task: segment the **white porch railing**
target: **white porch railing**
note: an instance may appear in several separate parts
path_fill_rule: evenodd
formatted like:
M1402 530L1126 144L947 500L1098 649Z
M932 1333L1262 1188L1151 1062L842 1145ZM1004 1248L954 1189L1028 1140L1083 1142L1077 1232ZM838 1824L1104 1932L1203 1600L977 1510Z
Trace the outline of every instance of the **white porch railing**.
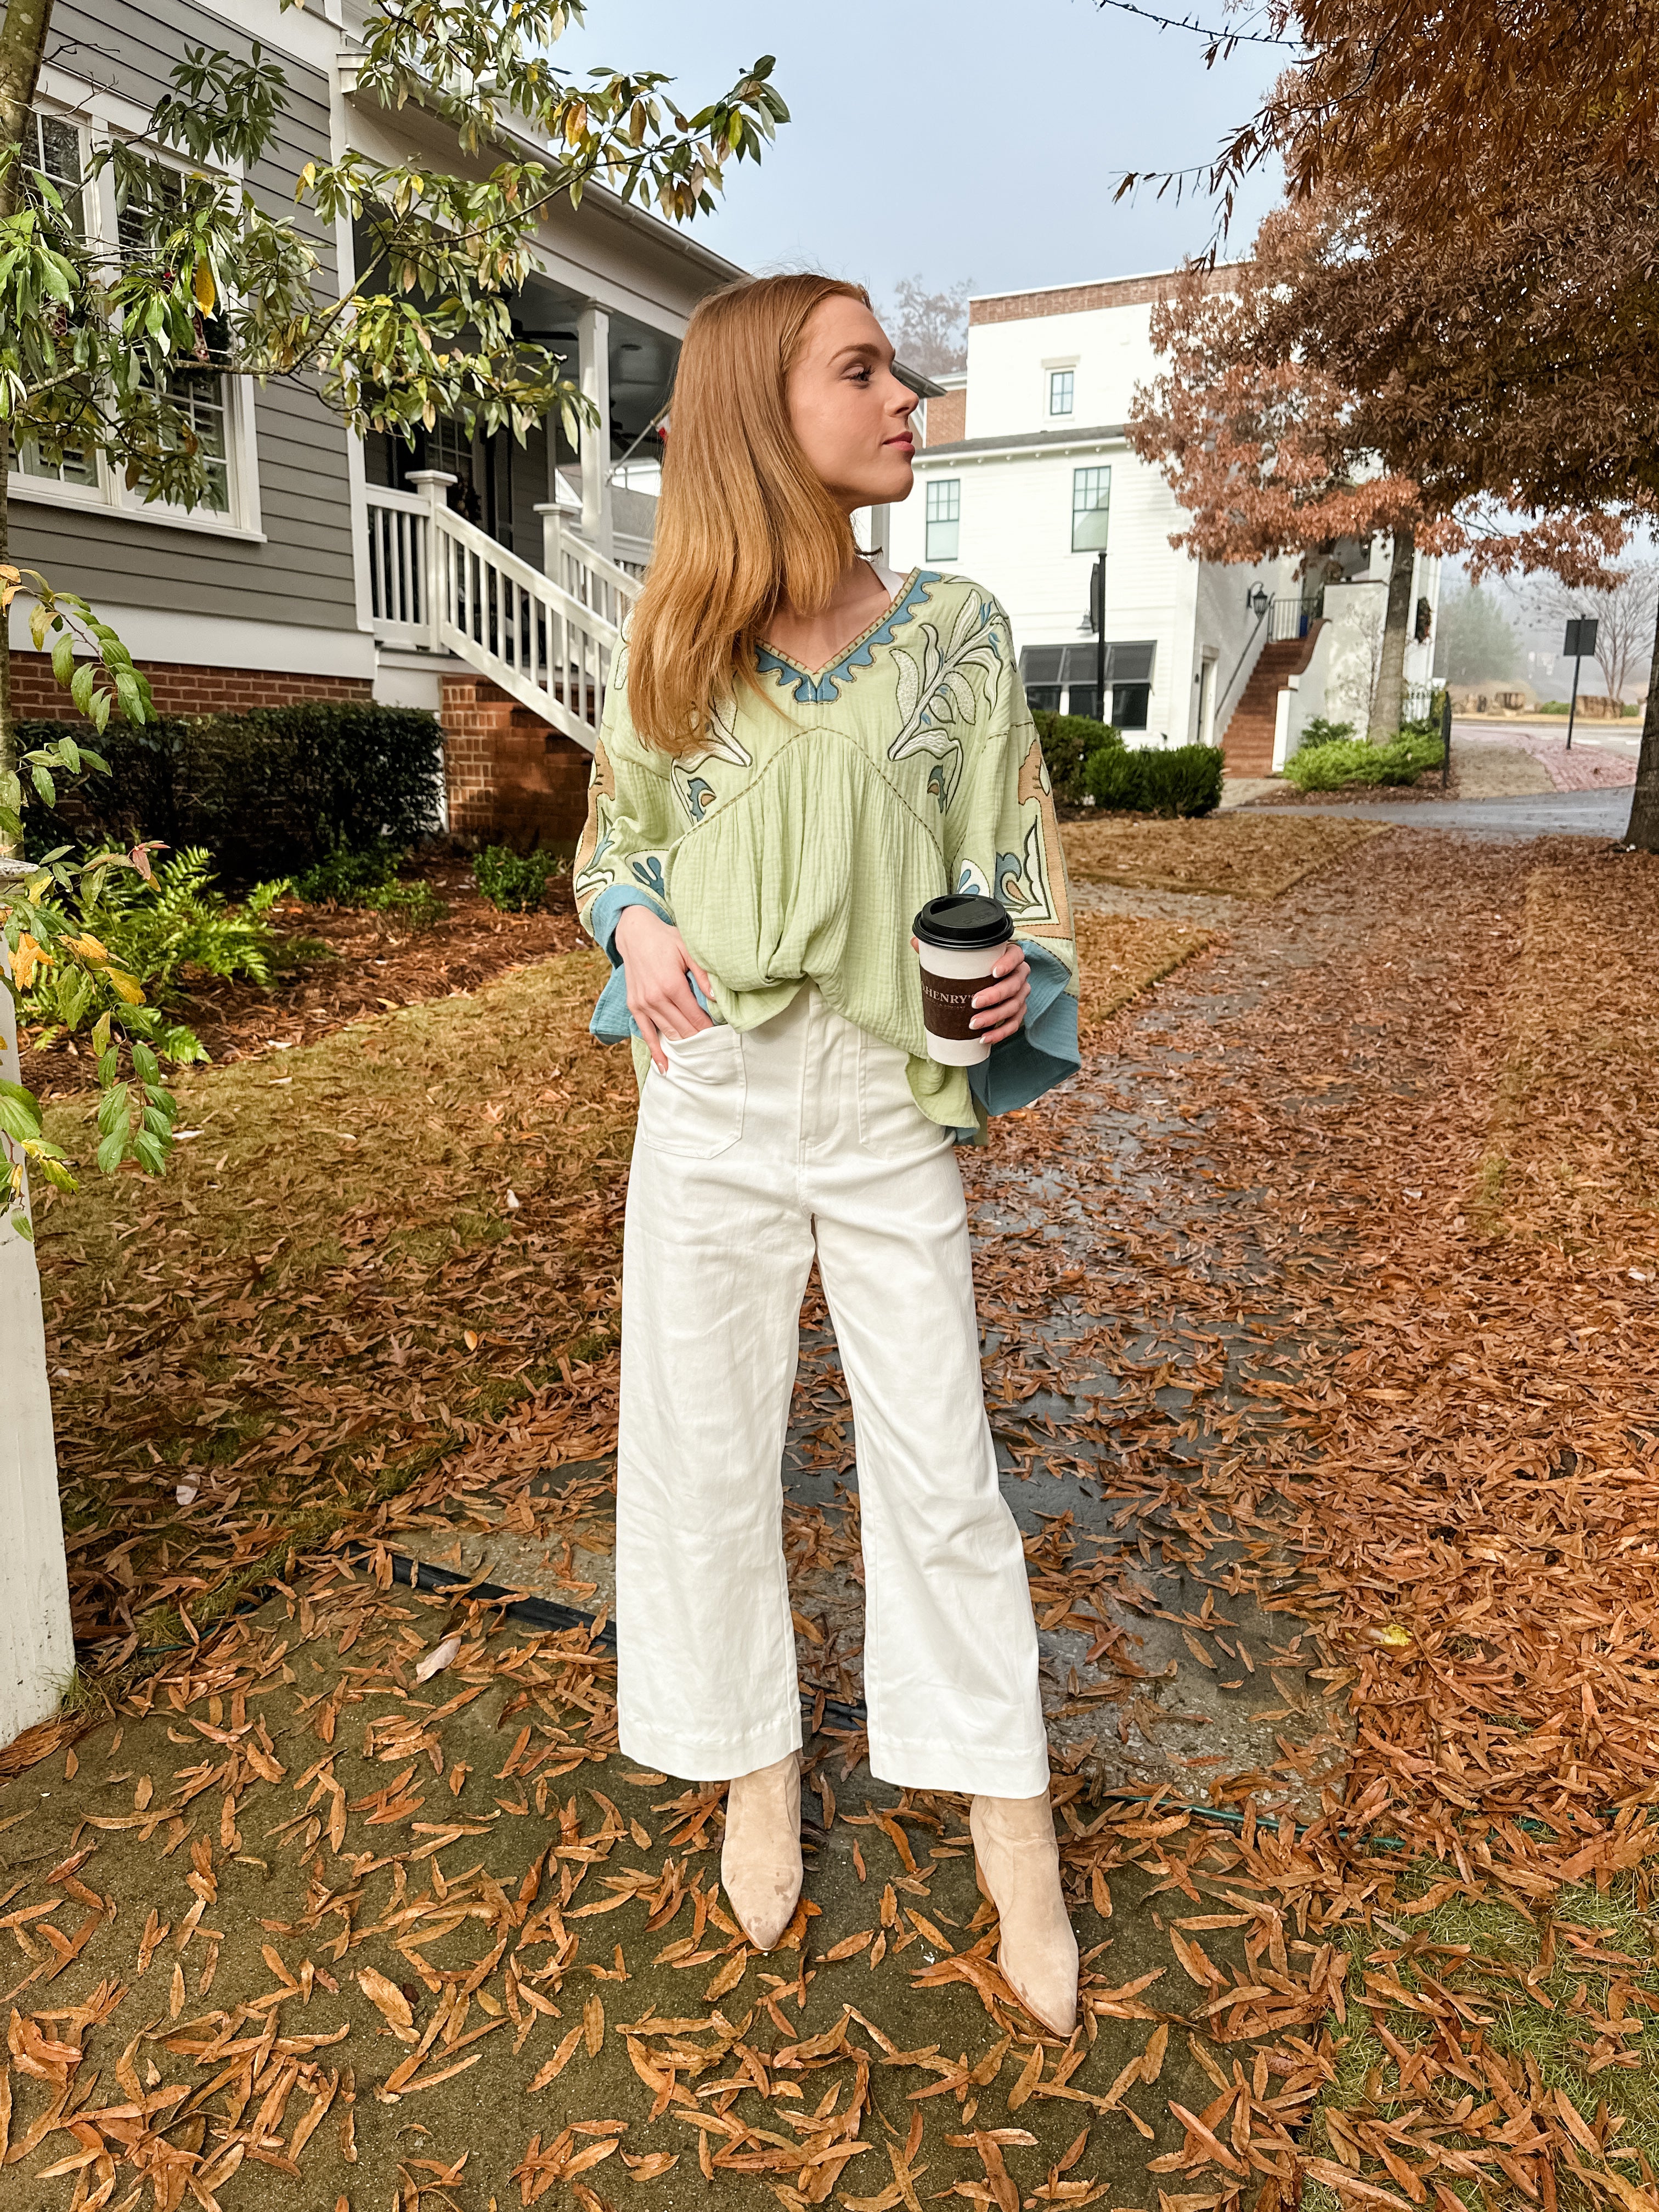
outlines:
M640 588L639 579L595 553L551 514L544 513L548 574L538 570L446 506L445 494L454 479L439 471L422 471L410 480L417 489L406 493L369 486L369 574L374 634L386 644L451 653L590 751L623 620Z

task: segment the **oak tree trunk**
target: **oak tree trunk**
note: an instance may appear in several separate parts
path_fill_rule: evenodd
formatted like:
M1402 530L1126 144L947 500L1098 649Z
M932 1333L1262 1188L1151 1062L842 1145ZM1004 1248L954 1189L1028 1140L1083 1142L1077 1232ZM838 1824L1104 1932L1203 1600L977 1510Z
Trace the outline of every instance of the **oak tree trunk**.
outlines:
M1399 734L1404 708L1404 656L1411 627L1413 578L1414 564L1414 533L1408 525L1400 524L1393 533L1391 572L1389 584L1380 666L1368 732L1371 743L1392 743Z
M1626 839L1627 844L1644 851L1659 853L1659 611L1656 607L1655 651L1648 689L1635 787Z

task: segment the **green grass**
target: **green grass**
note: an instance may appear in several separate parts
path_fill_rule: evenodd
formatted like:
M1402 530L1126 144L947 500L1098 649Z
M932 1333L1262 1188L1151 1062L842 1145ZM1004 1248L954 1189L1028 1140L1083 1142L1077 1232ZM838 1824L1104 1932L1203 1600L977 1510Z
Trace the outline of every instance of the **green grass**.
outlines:
M1601 2115L1617 2123L1607 2140L1613 2169L1641 2187L1659 2165L1659 1921L1632 1875L1614 1875L1602 1892L1591 1881L1566 1887L1535 1918L1496 1895L1453 1895L1428 1910L1350 1933L1346 2028L1338 2033L1335 2076L1316 2106L1306 2148L1315 2156L1340 2157L1330 2116L1398 2121L1418 2113L1419 2131L1457 2148L1479 2149L1489 2136L1483 2126L1464 2131L1450 2116L1468 2085L1449 2070L1431 2087L1402 2094L1397 2062L1372 2024L1373 2016L1407 2051L1448 2055L1426 2015L1397 2003L1375 2014L1366 2008L1368 1967L1384 1973L1407 1993L1432 1995L1432 1981L1466 2003L1463 2060L1472 2079L1479 2080L1479 2059L1470 2063L1468 2038L1477 2027L1487 2050L1522 2070L1517 2094L1533 2104L1562 2092L1593 2132ZM1310 2180L1302 2199L1304 2212L1345 2212L1334 2191ZM1441 2169L1436 2175L1476 2212L1484 2212L1478 2187ZM1425 1865L1407 1892L1425 1896L1436 1881L1456 1879L1451 1869ZM1564 2204L1590 2202L1564 2166L1556 2177ZM1523 2202L1495 2166L1488 2167L1496 2192L1488 2203ZM1397 2191L1397 2181L1367 2162L1370 2179ZM1615 1989L1623 2024L1608 2019ZM1604 2063L1616 2051L1625 2063Z

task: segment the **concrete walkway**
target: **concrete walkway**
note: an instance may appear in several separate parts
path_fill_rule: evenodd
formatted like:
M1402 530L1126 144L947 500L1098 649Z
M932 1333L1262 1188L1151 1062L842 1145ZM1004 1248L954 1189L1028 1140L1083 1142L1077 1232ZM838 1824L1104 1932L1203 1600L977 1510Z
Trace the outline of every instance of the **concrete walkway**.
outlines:
M1517 840L1552 835L1569 835L1616 841L1623 839L1630 815L1632 793L1628 787L1589 791L1557 791L1528 796L1473 799L1360 801L1338 806L1278 806L1273 811L1295 813L1337 812L1353 817L1505 840Z

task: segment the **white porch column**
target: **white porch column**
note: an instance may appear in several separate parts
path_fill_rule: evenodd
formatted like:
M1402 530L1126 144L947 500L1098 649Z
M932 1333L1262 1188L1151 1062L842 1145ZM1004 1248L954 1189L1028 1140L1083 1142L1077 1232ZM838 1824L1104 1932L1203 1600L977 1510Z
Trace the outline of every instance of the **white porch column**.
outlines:
M55 1713L74 1668L75 1657L39 1274L33 1246L9 1225L10 1205L0 1206L0 1344L3 1344L5 1388L0 1401L0 1528L6 1534L0 1562L0 1748ZM0 1075L13 1084L20 1080L14 1009L9 992L0 988ZM5 863L0 872L15 877L29 872L21 863Z
M589 302L580 312L578 325L580 388L598 410L599 426L583 423L580 438L580 466L582 496L581 531L592 548L608 561L615 557L610 475L609 318L608 312Z

